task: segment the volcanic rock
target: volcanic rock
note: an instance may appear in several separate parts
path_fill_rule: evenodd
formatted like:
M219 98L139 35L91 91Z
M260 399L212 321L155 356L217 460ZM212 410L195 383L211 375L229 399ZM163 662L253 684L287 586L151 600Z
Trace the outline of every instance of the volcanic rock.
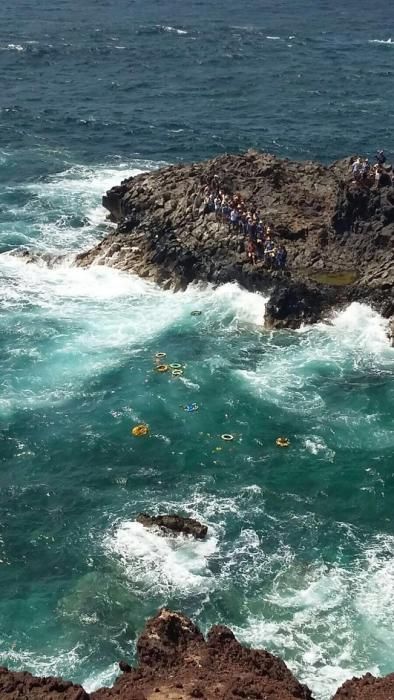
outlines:
M197 539L204 539L208 530L207 526L194 519L180 516L175 514L153 516L143 513L139 513L136 518L136 521L147 527L157 526L164 532L170 531L176 533L182 533L187 535L191 535Z
M345 682L337 691L331 700L392 700L394 697L394 673L388 675L382 678L377 678L368 673L361 678L354 678Z
M169 700L190 700L195 697L207 700L228 700L244 698L279 700L313 700L309 689L297 681L283 662L267 652L243 648L228 628L221 626L213 627L205 640L198 628L185 616L163 608L155 617L149 620L138 642L137 649L139 665L136 669L119 677L112 689L101 689L91 695L91 700L108 700L115 697L121 700L139 698Z
M350 157L327 166L311 162L294 162L254 151L241 155L224 155L202 163L171 166L129 178L107 192L102 201L118 228L92 249L77 256L76 265L103 264L134 272L173 289L183 289L192 281L203 281L215 283L237 282L248 290L274 294L265 319L268 327L294 327L321 319L334 306L341 306L354 300L369 302L388 318L394 313L394 190L389 176L379 187L352 182ZM275 242L287 246L287 270L269 270L261 261L252 266L247 257L244 236L232 230L212 213L204 213L203 186L211 184L217 174L221 187L228 193L240 193L249 206L257 210L265 223L271 225ZM290 299L300 292L300 299Z
M4 667L0 667L0 700L21 700L27 698L30 700L41 700L43 697L47 700L89 700L89 696L82 687L56 677L35 677L29 673L25 672L16 672L10 671Z
M305 686L299 683L283 661L266 651L245 648L238 642L230 629L221 625L213 626L205 639L196 625L183 614L162 608L157 615L149 620L137 643L138 665L133 667L123 660L119 664L122 673L111 688L102 688L88 695L82 687L56 678L37 678L28 673L13 672L0 667L0 700L191 700L198 697L207 700L297 700L313 700L312 692ZM394 696L394 673L381 679L368 674L362 678L349 680L340 687L332 700L391 700Z

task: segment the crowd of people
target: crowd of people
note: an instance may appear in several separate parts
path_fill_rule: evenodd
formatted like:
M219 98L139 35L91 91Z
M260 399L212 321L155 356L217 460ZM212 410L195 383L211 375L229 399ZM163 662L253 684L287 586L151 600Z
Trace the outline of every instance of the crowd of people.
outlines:
M259 261L263 262L269 269L282 269L286 267L287 253L285 245L277 245L273 239L273 234L270 226L264 224L259 213L253 205L248 206L239 193L231 194L227 192L221 183L218 176L214 176L209 183L205 184L203 188L204 214L214 213L218 223L228 226L228 230L243 237L248 258L251 263L255 264Z
M352 169L353 181L362 184L379 187L383 177L391 183L394 187L394 172L392 168L388 168L385 166L386 162L386 157L383 150L378 150L375 156L376 163L371 165L368 158L363 159L359 157L353 162L351 167Z

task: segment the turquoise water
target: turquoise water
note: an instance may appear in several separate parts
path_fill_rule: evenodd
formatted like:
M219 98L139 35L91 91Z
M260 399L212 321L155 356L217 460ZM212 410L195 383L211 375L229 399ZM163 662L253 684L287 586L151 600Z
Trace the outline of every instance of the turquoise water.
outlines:
M372 8L304 5L303 12L286 2L267 6L263 18L255 2L240 8L144 4L108 6L102 1L93 6L64 0L59 6L26 2L22 18L7 4L1 8L0 59L4 77L1 108L0 187L0 662L14 668L61 674L92 689L114 680L118 658L134 656L135 641L147 617L164 603L189 613L205 630L216 621L229 624L243 642L279 653L320 700L328 698L343 679L368 671L381 674L394 670L393 395L394 350L388 346L385 321L365 305L354 304L334 317L333 322L291 332L263 332L264 298L228 284L218 289L193 287L175 296L135 277L101 267L83 270L72 266L72 255L97 241L109 228L100 204L102 192L126 176L167 162L202 157L255 145L286 155L327 159L358 149L370 152L386 138L393 98L385 93L392 70L393 48L386 28L388 8L379 2ZM206 542L158 537L134 522L139 510L156 512L176 510L202 519L210 528ZM18 246L69 253L63 266L27 265L8 252ZM185 367L180 378L154 372L154 355L160 350ZM222 80L230 64L236 97L248 78L249 101L236 100ZM129 429L142 420L151 426L147 439L133 439ZM291 447L279 450L274 443L279 435L289 436ZM198 403L199 411L186 414L184 404ZM293 86L296 75L302 75L302 90ZM234 441L222 442L222 433L232 433Z

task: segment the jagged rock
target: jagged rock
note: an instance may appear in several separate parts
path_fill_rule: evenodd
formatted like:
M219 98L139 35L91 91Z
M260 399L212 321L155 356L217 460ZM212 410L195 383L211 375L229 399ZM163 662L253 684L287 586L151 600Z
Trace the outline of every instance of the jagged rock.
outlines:
M119 665L119 669L124 673L126 673L131 672L132 668L131 667L126 661L122 660L120 660L118 664Z
M14 672L0 666L0 700L21 700L27 698L30 700L40 700L44 698L47 700L89 700L89 697L82 687L56 677L36 677L26 672Z
M265 313L265 326L270 329L293 328L297 328L302 324L309 324L317 322L322 318L323 312L329 308L332 296L332 292L326 289L308 285L301 283L290 283L286 285L276 288L272 294L266 306Z
M360 678L354 678L345 682L337 691L331 700L392 700L394 697L394 673L381 678L375 678L372 674L368 673Z
M147 527L157 526L162 530L166 532L170 531L176 533L182 533L187 535L191 535L197 539L204 539L208 530L207 526L194 519L180 516L175 514L153 516L143 513L139 513L136 518L136 521Z
M310 690L296 680L283 661L264 651L245 649L235 638L231 630L222 626L212 628L206 641L200 631L186 616L164 608L149 621L137 644L138 664L136 669L118 678L113 688L100 690L92 694L91 700L108 700L115 697L124 700L135 697L134 693L139 690L147 699L156 697L168 700L189 700L193 698L203 698L207 700L229 700L243 698L282 700L313 700Z
M257 700L313 700L312 692L306 686L299 683L283 661L266 651L246 648L239 643L230 629L221 625L213 626L205 639L196 625L184 615L163 607L156 616L148 620L137 644L138 666L132 667L125 661L119 662L122 672L112 688L102 688L88 695L82 687L57 678L37 678L28 673L13 672L0 667L0 700L154 700L190 700L195 697L207 700L235 700L251 698ZM394 674L381 678L374 678L370 673L361 678L349 680L339 688L332 700L391 700L394 696Z
M350 173L350 158L325 166L310 162L292 162L254 151L241 155L225 155L197 164L172 166L128 179L106 193L103 200L112 220L118 222L118 228L91 250L77 256L76 264L82 266L100 263L135 272L169 288L183 289L192 281L207 281L217 284L234 281L252 291L273 292L271 308L266 317L267 325L274 327L296 327L303 322L315 322L332 306L357 300L371 303L387 317L393 308L394 256L394 191L389 177L378 189L353 183ZM203 214L202 185L211 181L216 174L229 192L240 192L247 202L257 208L266 222L272 225L277 243L285 243L288 253L288 271L269 271L263 264L251 265L246 254L244 236L229 231L227 225L216 221L214 214ZM284 291L290 279L293 283L305 285L298 303L286 301ZM330 280L321 281L316 275L330 275L347 272L353 281L341 287L330 285ZM281 301L277 319L273 310L279 294Z

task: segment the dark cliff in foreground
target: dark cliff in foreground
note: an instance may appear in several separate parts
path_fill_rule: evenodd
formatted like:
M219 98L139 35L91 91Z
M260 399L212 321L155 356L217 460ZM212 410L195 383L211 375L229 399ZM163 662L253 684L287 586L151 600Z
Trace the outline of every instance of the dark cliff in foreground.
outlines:
M247 649L241 646L229 629L223 626L214 626L205 639L195 625L185 616L163 608L155 617L149 620L137 643L138 667L132 668L125 661L119 664L122 672L112 688L103 688L88 695L83 688L57 678L37 678L28 673L13 672L0 668L0 700L192 700L196 698L210 700L313 700L312 692L306 686L299 683L282 660L265 651ZM333 700L388 700L394 698L394 673L379 680L368 674L362 678L349 680L335 693Z
M389 319L394 313L393 285L394 277L394 188L388 175L381 178L380 184L353 182L348 158L327 167L313 162L293 162L252 151L242 155L226 155L198 164L172 166L125 180L121 185L108 191L102 200L112 219L119 224L117 229L91 250L77 256L77 265L103 264L137 273L167 287L183 288L192 281L207 281L217 284L235 280L251 291L271 292L271 301L267 306L266 323L270 327L296 326L318 320L333 307L356 300L370 303ZM248 258L246 236L217 220L214 213L204 214L203 190L216 174L222 189L231 195L238 192L249 208L257 210L264 223L271 226L275 245L285 245L288 255L286 270L271 270L260 260L253 266Z

